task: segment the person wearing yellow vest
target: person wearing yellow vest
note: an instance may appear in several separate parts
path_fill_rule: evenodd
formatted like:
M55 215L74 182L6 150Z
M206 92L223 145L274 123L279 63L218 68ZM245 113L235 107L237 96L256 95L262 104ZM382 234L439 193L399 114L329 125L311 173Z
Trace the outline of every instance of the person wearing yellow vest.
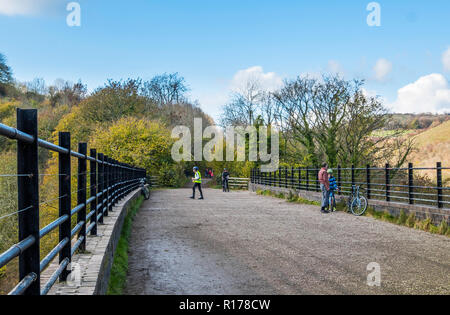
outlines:
M194 186L193 187L193 194L191 198L191 199L195 199L196 188L198 187L200 194L201 198L200 196L199 200L203 200L204 199L203 196L201 184L202 184L202 177L198 167L194 167L193 171L194 171L195 176L193 179Z

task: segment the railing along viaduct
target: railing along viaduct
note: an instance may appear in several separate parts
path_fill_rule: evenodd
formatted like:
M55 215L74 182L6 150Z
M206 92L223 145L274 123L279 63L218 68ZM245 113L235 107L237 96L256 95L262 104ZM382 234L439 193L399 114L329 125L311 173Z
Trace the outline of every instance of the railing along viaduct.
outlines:
M78 143L78 152L71 151L71 140L70 133L60 132L58 146L38 138L38 131L37 110L32 109L28 110L17 109L17 129L0 124L0 135L17 141L18 212L18 220L19 242L5 252L0 254L0 269L19 256L19 282L9 295L46 295L57 280L66 281L70 273L68 267L75 252L86 248L86 241L87 235L97 235L97 224L102 224L104 218L116 203L130 192L138 187L141 179L146 178L146 171L112 159L91 148L89 156L87 150L87 143ZM39 190L38 147L58 153L59 176L59 192L58 196L59 204L59 218L40 230L39 213L40 202ZM44 259L40 260L40 240L59 227L59 244L52 249ZM71 174L71 156L78 160L77 188L77 205L72 209ZM59 254L59 267L50 278L48 282L41 286L40 274ZM71 220L76 214L76 225L72 228ZM91 163L89 172L87 172L87 162ZM87 184L88 174L90 182L89 188ZM75 243L72 247L72 239Z
M443 175L443 171L449 171L450 167L443 167L441 162L437 162L436 167L422 168L414 167L412 163L408 163L408 167L402 168L395 168L387 164L383 167L374 167L370 165L360 168L353 166L346 168L339 166L333 170L336 178L339 189L338 195L346 195L351 194L353 186L359 186L364 189L365 194L369 200L379 200L387 202L394 202L412 205L419 205L436 207L440 209L450 209L450 187L444 185ZM250 180L252 184L258 184L271 187L287 188L306 191L316 192L320 192L320 184L318 180L319 167L291 168L283 167L274 172L264 173L256 168L252 169ZM430 180L416 178L415 175L420 172L433 172L436 179L434 183Z

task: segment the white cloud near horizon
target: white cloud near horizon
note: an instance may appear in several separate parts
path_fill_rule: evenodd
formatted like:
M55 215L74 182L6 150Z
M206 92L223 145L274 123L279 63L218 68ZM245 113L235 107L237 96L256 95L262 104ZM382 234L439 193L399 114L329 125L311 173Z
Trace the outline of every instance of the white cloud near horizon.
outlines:
M32 15L37 15L44 12L49 11L53 11L60 6L64 9L68 2L64 3L59 0L0 0L0 15L14 16L19 15L27 16Z
M249 82L254 81L258 82L261 89L269 91L274 91L281 87L283 83L282 78L274 72L269 72L265 73L262 66L255 66L242 70L240 70L234 75L230 85L230 90L235 92L238 91Z
M450 46L442 55L442 61L445 71L449 71L450 73Z
M392 69L392 64L389 60L382 58L376 62L376 63L373 69L373 70L375 74L375 79L380 82L385 81L389 74L391 73Z
M397 95L397 100L389 106L395 113L422 113L426 112L437 113L450 113L450 85L446 78L442 74L434 73L422 77L413 83L407 85L398 90Z
M345 72L345 71L341 64L338 62L334 60L329 60L328 62L327 71L332 73L333 74L337 74L343 76L344 76Z

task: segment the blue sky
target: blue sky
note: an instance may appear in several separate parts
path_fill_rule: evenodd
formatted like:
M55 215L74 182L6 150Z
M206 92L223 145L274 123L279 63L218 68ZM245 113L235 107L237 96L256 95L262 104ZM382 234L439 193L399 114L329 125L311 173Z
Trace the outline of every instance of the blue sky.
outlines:
M141 78L146 79L163 72L178 72L185 77L190 86L192 99L198 99L204 110L217 118L232 89L249 75L259 76L268 88L275 88L282 79L308 74L315 76L324 72L339 72L348 79L359 78L366 79L366 93L379 95L396 111L450 111L450 0L421 1L413 0L377 1L381 7L381 27L369 27L366 20L370 12L365 9L370 1L356 0L347 1L325 0L309 1L295 0L138 0L128 1L78 0L81 7L81 27L69 27L66 23L66 5L71 1L59 0L0 0L0 52L6 55L17 79L24 82L40 76L50 84L58 78L73 81L83 80L91 91L109 79Z

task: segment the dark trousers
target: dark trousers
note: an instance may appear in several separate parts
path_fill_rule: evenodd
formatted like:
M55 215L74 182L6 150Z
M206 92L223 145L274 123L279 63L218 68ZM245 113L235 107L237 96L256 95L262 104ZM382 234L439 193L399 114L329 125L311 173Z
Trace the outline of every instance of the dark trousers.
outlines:
M193 197L195 197L196 190L197 186L200 193L201 198L203 198L202 188L200 183L194 183L193 190Z
M226 179L224 179L222 184L223 186L223 190L224 192L228 192L230 191L229 186L229 181Z

